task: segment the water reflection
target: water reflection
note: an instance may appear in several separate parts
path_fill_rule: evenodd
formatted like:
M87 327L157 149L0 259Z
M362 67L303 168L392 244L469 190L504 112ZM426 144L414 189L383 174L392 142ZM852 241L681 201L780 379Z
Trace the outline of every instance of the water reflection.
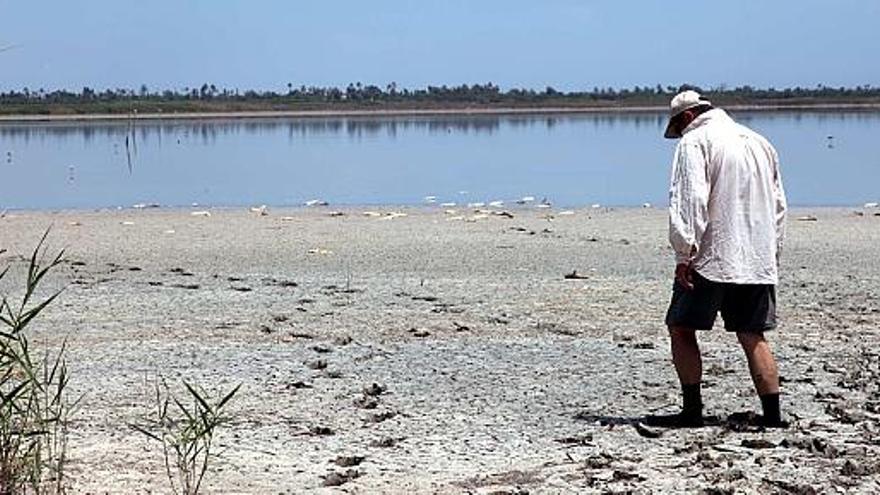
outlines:
M86 123L0 123L0 138L29 141L33 139L62 139L79 138L88 143L98 137L124 139L133 128L140 140L162 139L163 135L197 139L207 145L222 136L284 132L292 138L344 133L350 137L372 137L381 136L394 137L403 132L422 131L432 134L455 133L491 135L504 126L516 129L544 128L550 130L559 125L588 121L595 127L613 127L622 120L629 126L659 128L665 125L665 117L661 114L610 114L599 113L586 116L581 114L537 115L414 116L388 117L304 118L208 120L122 121Z
M460 202L457 191L468 190L475 201L535 195L568 205L665 203L669 161L674 143L661 137L667 118L661 113L589 114L440 115L428 116L135 121L104 122L0 123L0 170L4 179L0 186L0 208L98 207L153 202L169 205L204 204L297 204L317 196L338 203L418 203L425 194ZM790 197L797 204L845 204L878 199L870 184L880 183L880 155L875 144L880 125L880 112L736 112L734 117L768 136L781 152Z

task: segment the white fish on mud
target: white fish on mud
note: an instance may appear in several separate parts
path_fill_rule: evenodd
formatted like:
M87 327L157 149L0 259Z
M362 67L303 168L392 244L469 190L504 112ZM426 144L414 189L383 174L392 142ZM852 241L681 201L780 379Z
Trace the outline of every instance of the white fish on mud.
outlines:
M392 220L396 218L406 217L409 215L408 214L400 212L391 212L386 214L383 218L385 220Z
M305 202L305 206L311 207L318 206L327 206L330 204L326 201L317 199L313 199Z
M373 211L366 211L362 212L362 215L368 217L380 217L383 215L379 212Z
M566 210L558 213L559 216L570 216L575 214L575 212L571 210Z
M124 221L120 223L122 224L120 225L127 226L133 226L136 224L132 221Z
M465 219L465 221L470 222L476 222L476 221L488 218L488 214L477 214Z
M258 207L252 207L248 210L252 213L256 213L260 215L261 216L267 216L268 214L268 209L267 205L262 205Z
M190 212L191 216L206 217L210 217L211 213L208 211L192 211L194 212Z

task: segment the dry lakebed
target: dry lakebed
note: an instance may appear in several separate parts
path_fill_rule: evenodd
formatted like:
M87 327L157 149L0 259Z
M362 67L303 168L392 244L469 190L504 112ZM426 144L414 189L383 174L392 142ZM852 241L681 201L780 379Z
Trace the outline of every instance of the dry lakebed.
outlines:
M663 319L670 294L672 265L664 209L513 209L481 212L470 209L315 207L249 211L245 208L204 210L154 208L99 211L7 212L0 220L0 262L12 267L0 293L18 298L28 255L49 226L48 252L66 249L66 262L49 275L43 292L66 288L32 328L32 345L57 347L66 337L73 392L84 397L70 427L68 471L72 493L168 493L160 446L131 427L153 408L153 387L161 379L178 388L184 379L217 394L243 384L229 409L233 419L216 437L219 456L206 477L205 493L878 493L880 482L880 209L842 208L795 209L790 216L779 290L781 326L771 337L783 374L783 405L793 427L768 432L725 418L759 407L736 339L719 328L700 335L704 353L706 412L721 419L707 428L678 431L643 430L636 423L646 413L675 410L680 400Z

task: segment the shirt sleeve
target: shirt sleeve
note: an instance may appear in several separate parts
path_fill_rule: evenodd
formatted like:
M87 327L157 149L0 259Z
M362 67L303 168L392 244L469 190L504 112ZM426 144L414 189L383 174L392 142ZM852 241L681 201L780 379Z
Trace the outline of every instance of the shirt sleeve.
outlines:
M673 161L669 205L669 239L675 254L676 264L691 262L699 251L701 241L708 225L708 210L709 188L705 158L699 145L693 143L679 142Z
M781 257L786 231L787 201L783 186L778 155L776 151L772 149L773 169L774 173L773 190L775 206L776 234L776 245L777 249L776 254L777 264Z

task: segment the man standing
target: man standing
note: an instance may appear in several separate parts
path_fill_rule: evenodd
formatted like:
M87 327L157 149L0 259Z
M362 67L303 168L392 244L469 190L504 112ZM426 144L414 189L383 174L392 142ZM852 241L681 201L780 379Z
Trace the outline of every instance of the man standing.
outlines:
M776 151L765 138L732 120L724 110L715 108L697 92L689 90L676 94L671 103L671 117L665 133L665 138L680 138L673 160L669 212L669 234L676 260L674 288L666 319L671 338L672 357L683 391L683 408L679 414L664 416L649 416L646 421L649 425L673 427L698 427L703 425L701 390L702 363L695 330L710 330L720 310L726 331L735 332L747 358L752 378L763 407L760 423L768 427L784 427L779 404L779 381L776 362L763 333L776 327L775 288L778 281L777 268L784 235L786 204Z

